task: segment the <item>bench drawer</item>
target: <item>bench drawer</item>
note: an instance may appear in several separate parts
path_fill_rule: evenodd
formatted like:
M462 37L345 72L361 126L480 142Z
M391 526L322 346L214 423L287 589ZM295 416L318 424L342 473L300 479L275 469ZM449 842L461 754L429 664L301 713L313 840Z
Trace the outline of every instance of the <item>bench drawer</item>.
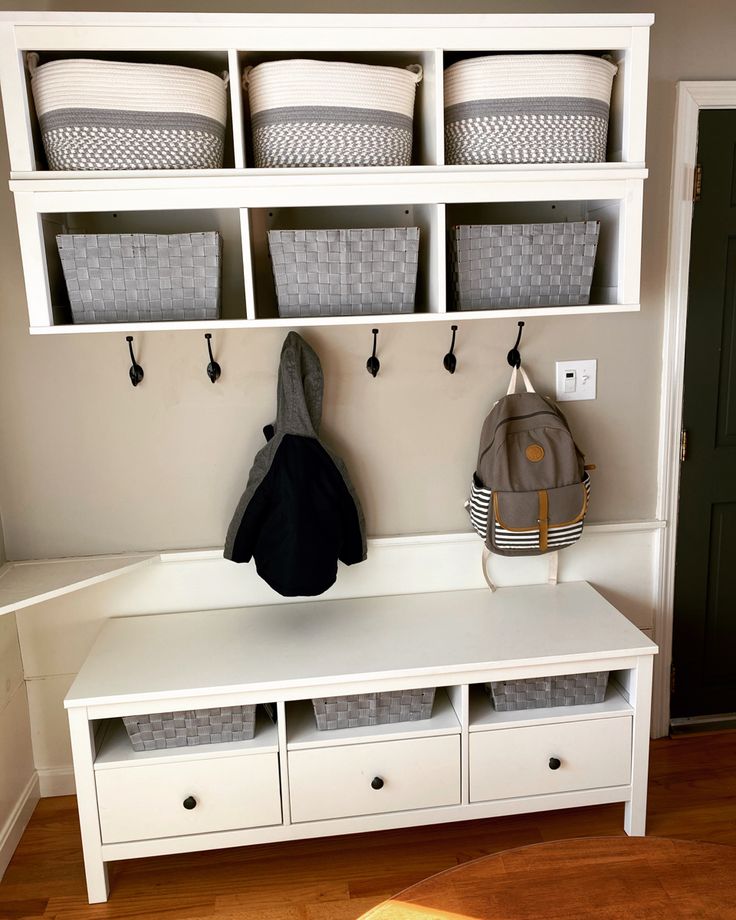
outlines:
M630 783L632 722L629 716L473 732L470 736L470 801L476 802L622 785Z
M158 838L278 824L282 822L278 757L276 752L250 755L209 758L204 757L177 763L141 765L96 770L96 780L102 841L108 843Z
M298 750L289 753L289 774L292 820L302 822L460 804L460 739L458 734L445 736Z

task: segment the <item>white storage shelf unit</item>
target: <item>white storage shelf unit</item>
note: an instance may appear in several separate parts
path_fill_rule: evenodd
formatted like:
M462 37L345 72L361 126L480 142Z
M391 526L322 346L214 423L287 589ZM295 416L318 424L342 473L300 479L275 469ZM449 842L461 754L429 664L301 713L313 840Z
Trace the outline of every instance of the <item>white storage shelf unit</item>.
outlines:
M0 76L25 277L31 333L71 332L392 322L638 310L648 67L650 14L373 15L0 13ZM215 72L229 71L229 112L224 170L123 172L56 172L47 170L23 59L28 51L39 52L42 61L77 56L191 65ZM612 97L607 163L592 164L444 166L443 68L468 55L516 51L608 53L619 64ZM393 65L421 63L425 74L416 94L413 165L399 168L252 169L247 94L240 88L243 67L292 56ZM71 325L54 237L60 226L88 233L153 229L171 233L218 228L224 236L223 316L219 321L96 325ZM447 228L460 220L492 218L517 222L523 219L576 219L581 215L601 220L602 233L591 305L455 312L448 293ZM416 313L410 314L279 319L266 243L267 228L378 226L394 224L422 227Z

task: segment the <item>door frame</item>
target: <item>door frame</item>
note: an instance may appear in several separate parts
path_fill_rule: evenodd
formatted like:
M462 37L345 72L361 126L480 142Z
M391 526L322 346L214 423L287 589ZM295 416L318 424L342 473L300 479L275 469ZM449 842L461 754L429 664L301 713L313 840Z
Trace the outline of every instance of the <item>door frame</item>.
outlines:
M672 654L675 564L680 478L680 436L682 419L689 269L693 210L692 192L697 154L699 113L704 109L736 109L736 81L680 81L677 85L669 217L668 249L665 287L659 434L657 518L668 523L657 535L658 546L654 556L657 567L655 578L657 603L655 611L655 636L661 651L655 666L654 685L653 736L667 736L670 726L670 678Z

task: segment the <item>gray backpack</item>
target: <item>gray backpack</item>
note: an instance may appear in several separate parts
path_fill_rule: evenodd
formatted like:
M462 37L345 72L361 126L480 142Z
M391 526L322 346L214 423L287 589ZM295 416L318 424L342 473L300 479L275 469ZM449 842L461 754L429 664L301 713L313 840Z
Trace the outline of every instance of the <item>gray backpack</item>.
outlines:
M507 394L496 403L483 424L476 469L467 506L473 526L483 540L488 551L507 556L524 556L550 553L573 544L580 538L589 501L590 483L583 455L575 443L564 415L552 400L536 393L525 371L518 367L527 392L516 393L517 367L513 370ZM488 581L486 569L487 553L484 553L484 573ZM556 556L551 578L556 580Z

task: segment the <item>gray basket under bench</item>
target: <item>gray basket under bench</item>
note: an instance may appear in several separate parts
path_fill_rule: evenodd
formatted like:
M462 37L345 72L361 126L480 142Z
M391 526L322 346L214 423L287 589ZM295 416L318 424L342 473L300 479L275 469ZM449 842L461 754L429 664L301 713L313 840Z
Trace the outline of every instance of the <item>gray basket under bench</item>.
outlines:
M436 688L420 688L415 689L350 695L312 699L318 730L329 730L423 720L431 718Z
M123 721L134 751L141 751L194 746L250 740L255 736L256 704L195 710L176 711L123 717Z
M609 677L609 671L553 676L516 680L494 681L485 685L496 711L509 711L581 705L601 703L604 701Z

